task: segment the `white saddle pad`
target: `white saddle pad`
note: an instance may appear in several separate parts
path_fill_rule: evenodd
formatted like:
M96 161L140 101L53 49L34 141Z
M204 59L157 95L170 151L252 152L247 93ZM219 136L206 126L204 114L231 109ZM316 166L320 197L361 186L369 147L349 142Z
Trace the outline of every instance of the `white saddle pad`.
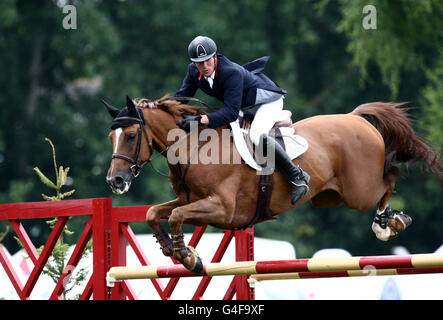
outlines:
M258 171L262 171L262 167L258 165L250 151L245 140L243 133L247 133L248 132L240 127L238 119L235 121L230 123L231 128L234 142L234 144L241 157L249 166ZM308 144L307 140L300 136L295 134L293 127L279 127L282 134L285 145L286 151L291 160L295 159L305 152L308 148Z

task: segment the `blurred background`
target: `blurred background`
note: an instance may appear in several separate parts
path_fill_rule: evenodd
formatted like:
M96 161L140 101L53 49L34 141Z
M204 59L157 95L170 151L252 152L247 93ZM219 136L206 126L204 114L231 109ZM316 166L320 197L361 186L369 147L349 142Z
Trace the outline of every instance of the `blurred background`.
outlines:
M108 137L111 120L99 98L104 98L114 106L123 107L126 95L158 99L167 93L174 94L180 87L188 66L187 45L197 35L207 35L216 41L220 52L240 65L267 54L271 58L264 72L288 91L284 106L293 112L293 121L320 114L348 113L360 104L373 101L409 101L415 128L440 154L443 144L443 3L439 0L316 0L214 0L210 1L192 0L106 0L71 1L41 0L1 0L0 9L0 203L42 201L41 193L50 194L51 190L42 184L32 168L37 166L53 180L54 174L51 149L44 137L50 138L55 144L58 165L70 168L67 189L77 190L69 199L112 197L114 206L156 204L174 199L168 180L146 167L125 196L114 196L104 181L112 152ZM413 218L413 224L397 238L386 243L377 240L370 227L376 208L363 213L343 207L331 209L314 209L309 203L279 216L278 220L256 225L256 236L292 242L299 258L308 257L321 248L344 248L354 255L391 254L393 247L403 246L413 253L434 252L443 242L443 189L437 180L416 164L400 167L403 173L391 202L393 209L403 210ZM43 220L23 221L36 247L44 243L50 231ZM363 27L363 9L368 3L376 7L376 29L368 29ZM65 5L74 5L76 14L75 29L65 29L63 22L72 11L62 12ZM19 249L11 231L2 241L11 253ZM135 233L150 233L148 226L143 223L133 226ZM198 97L219 108L222 104L198 92ZM154 165L167 173L166 159L158 158ZM70 229L74 231L82 222L71 221ZM0 232L5 231L8 223L1 221Z

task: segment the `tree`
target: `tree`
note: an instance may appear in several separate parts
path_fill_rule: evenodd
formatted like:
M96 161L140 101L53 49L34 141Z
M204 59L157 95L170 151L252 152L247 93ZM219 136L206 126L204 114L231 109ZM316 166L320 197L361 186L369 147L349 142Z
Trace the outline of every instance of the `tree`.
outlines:
M371 3L377 10L377 28L368 30L362 27L362 22L363 17L362 10L368 2L362 0L354 1L340 0L340 7L343 13L343 18L337 29L344 32L350 40L347 48L353 55L353 63L360 67L364 79L367 75L367 67L369 62L375 62L380 69L383 81L390 86L394 99L398 96L404 71L421 71L436 63L441 56L437 49L443 47L443 39L436 30L442 30L443 26L443 3L437 0L413 1L409 0L389 1L378 0Z

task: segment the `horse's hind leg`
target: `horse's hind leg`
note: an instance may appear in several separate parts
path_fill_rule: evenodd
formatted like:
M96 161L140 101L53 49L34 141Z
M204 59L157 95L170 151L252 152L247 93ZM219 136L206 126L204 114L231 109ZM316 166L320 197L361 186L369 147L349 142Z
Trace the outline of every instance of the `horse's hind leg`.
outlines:
M394 191L395 186L395 182L399 174L398 168L392 167L385 178L388 187L385 193L379 202L375 218L373 219L372 229L378 239L386 241L396 237L399 231L403 231L405 229L411 224L412 220L410 217L397 210L392 210L389 205L389 201Z
M174 200L170 201L163 204L153 206L148 209L146 216L146 220L153 232L154 237L156 237L158 243L159 243L163 253L166 256L173 256L173 244L167 233L160 224L160 220L166 218L170 215L172 210L179 206L178 198Z

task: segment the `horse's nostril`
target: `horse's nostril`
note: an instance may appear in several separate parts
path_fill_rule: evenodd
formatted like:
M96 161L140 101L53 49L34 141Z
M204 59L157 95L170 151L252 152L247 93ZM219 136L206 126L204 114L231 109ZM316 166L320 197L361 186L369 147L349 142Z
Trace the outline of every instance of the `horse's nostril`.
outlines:
M114 176L113 182L114 186L118 188L122 186L124 182L124 179L122 177L118 176L116 176L115 178Z

